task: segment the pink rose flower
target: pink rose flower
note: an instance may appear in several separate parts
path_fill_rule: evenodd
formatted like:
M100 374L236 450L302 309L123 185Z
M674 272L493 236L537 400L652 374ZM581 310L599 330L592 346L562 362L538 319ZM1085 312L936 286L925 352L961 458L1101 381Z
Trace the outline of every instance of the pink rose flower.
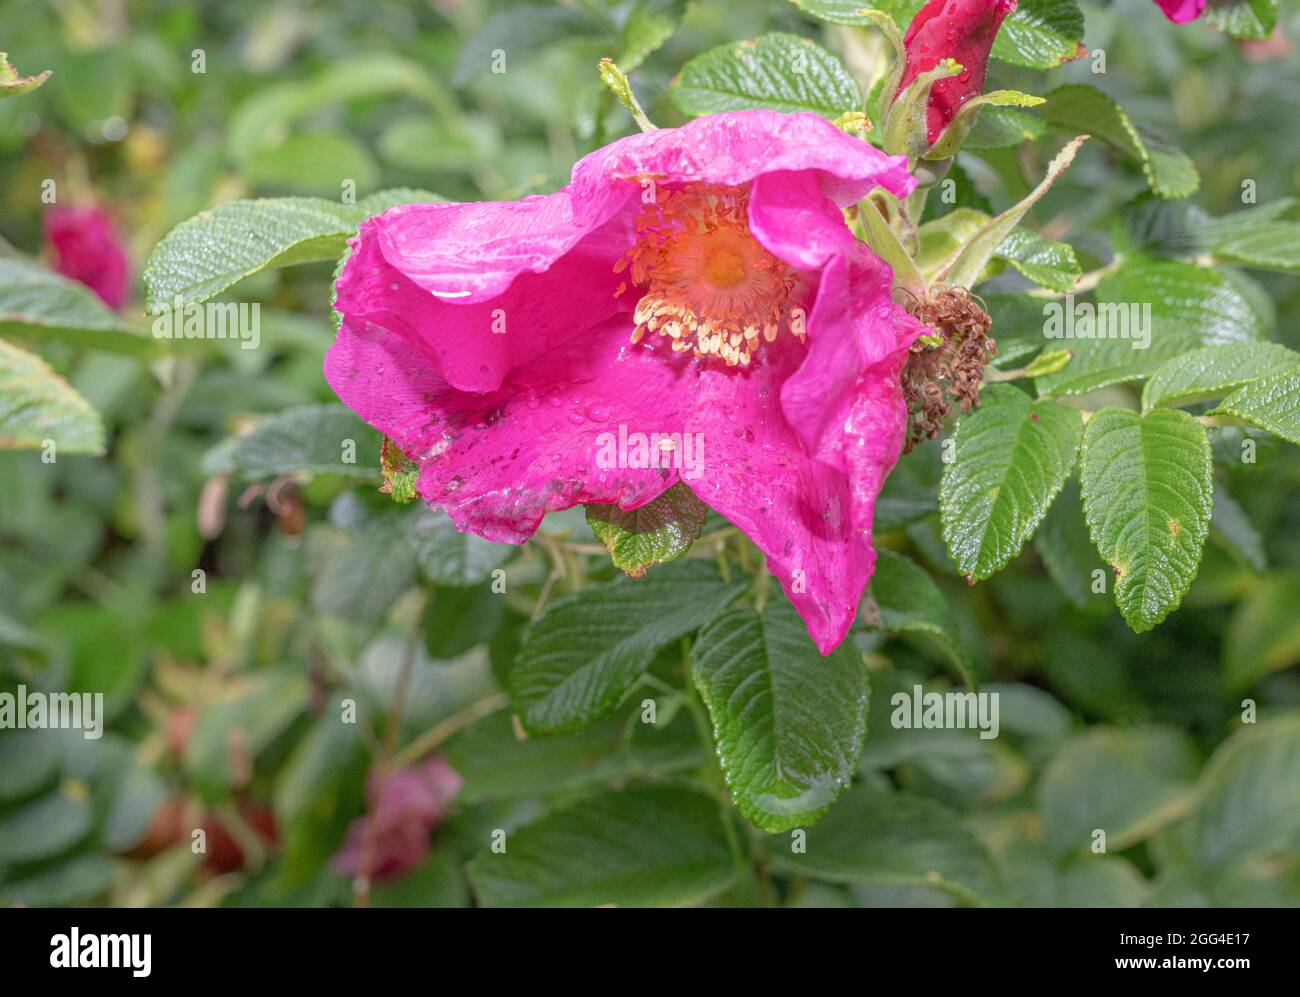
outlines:
M754 540L825 654L845 637L875 563L870 534L875 499L902 446L907 416L899 374L921 325L891 301L891 270L852 234L841 213L879 185L902 198L916 185L902 157L887 156L817 115L754 110L701 118L684 126L626 137L583 157L560 192L509 202L419 204L397 207L363 224L337 285L338 335L326 358L325 377L342 400L419 463L418 494L448 512L458 529L515 544L530 538L546 513L586 502L637 508L680 481ZM660 449L635 445L660 433Z
M1204 12L1206 5L1206 0L1155 0L1170 22L1181 24L1189 22L1198 18Z
M331 867L341 874L356 875L362 867L368 833L373 835L373 851L370 873L378 881L394 879L422 864L430 851L430 834L445 819L451 803L463 784L461 776L440 756L434 756L420 766L399 769L390 774L375 805L379 784L373 775L366 788L375 826L373 833L368 827L370 818L363 817L353 821L343 845L331 860Z
M108 307L117 310L125 304L129 291L130 267L126 250L107 214L97 206L53 206L44 214L43 223L46 239L56 257L54 268L64 276L82 283L96 293Z
M919 75L933 69L946 59L953 59L964 68L958 75L936 81L930 91L927 120L927 137L931 143L936 142L963 104L982 93L991 49L1003 20L1016 9L1016 0L929 0L910 23L904 39L907 59L896 97Z

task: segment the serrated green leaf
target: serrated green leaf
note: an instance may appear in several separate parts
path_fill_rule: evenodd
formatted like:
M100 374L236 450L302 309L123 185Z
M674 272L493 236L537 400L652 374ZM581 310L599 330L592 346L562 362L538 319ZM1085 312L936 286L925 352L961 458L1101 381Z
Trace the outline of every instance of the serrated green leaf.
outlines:
M641 578L649 567L672 560L685 553L700 535L707 517L708 507L696 497L684 483L679 482L648 503L634 510L622 510L615 504L586 506L587 522L598 539L605 545L616 567L635 578Z
M1196 234L1200 245L1218 261L1234 263L1253 268L1292 273L1300 271L1300 223L1272 217L1279 207L1287 211L1294 200L1286 200L1209 220L1200 226Z
M352 478L378 480L380 436L341 404L321 404L291 409L262 418L247 435L239 437L229 455L229 470L244 480L257 481L300 472L312 474L334 474Z
M1116 573L1115 602L1131 628L1137 632L1149 631L1178 606L1196 574L1210 522L1213 497L1212 456L1205 428L1184 411L1159 409L1142 416L1133 411L1109 408L1098 411L1088 422L1083 441L1082 486L1086 517L1094 544Z
M504 853L480 852L469 864L469 875L481 904L488 907L586 907L604 905L636 907L683 906L701 902L729 887L733 878L733 863L716 801L700 791L668 785L651 785L606 792L549 814L509 834Z
M713 720L717 751L734 806L757 827L772 833L814 823L852 779L865 736L869 691L867 672L861 655L847 641L825 658L819 653L797 613L785 599L768 605L762 615L749 608L732 609L701 629L692 654L692 676Z
M878 551L875 568L859 619L869 628L896 634L921 634L935 641L966 685L974 686L971 654L957 625L955 617L942 592L926 572L907 557L883 548Z
M641 723L642 707L636 703L630 717L613 715L576 734L519 739L510 718L502 713L483 719L455 737L446 747L448 760L466 782L457 799L458 804L469 805L487 800L529 797L671 772L700 765L708 759L687 711L679 709L670 720L661 701L656 724Z
M1152 131L1135 125L1124 110L1111 98L1100 90L1087 84L1067 84L1048 94L1044 112L1048 124L1070 132L1087 132L1135 160L1141 167L1153 192L1167 198L1181 198L1192 194L1199 185L1199 177L1192 159Z
M744 587L725 584L711 562L690 560L669 564L639 580L623 577L610 584L588 588L554 602L525 633L522 648L509 677L511 695L523 725L532 733L564 733L580 730L613 709L644 672L658 649L714 618Z
M973 287L991 258L1005 239L1010 235L1030 208L1043 196L1070 165L1087 136L1081 135L1070 141L1050 162L1043 180L1019 203L985 223L939 270L935 280L951 285L968 288Z
M1041 394L1082 394L1108 385L1149 377L1168 360L1203 346L1260 340L1264 333L1262 321L1238 287L1223 275L1211 269L1177 261L1134 258L1103 278L1095 293L1096 304L1069 299L1043 304L1044 335L1053 334L1046 342L1074 348L1077 356L1065 370L1039 379L1036 385ZM1091 338L1077 338L1083 324L1080 316L1089 308L1093 316ZM1108 338L1095 337L1104 317ZM1136 333L1146 325L1148 304L1150 321L1142 337ZM1149 336L1147 349L1140 345Z
M839 59L811 41L795 35L774 32L748 41L727 44L709 50L688 61L671 85L670 94L675 104L686 114L701 115L753 108L769 108L786 112L809 111L834 119L846 111L862 108L862 96L851 74Z
M89 289L40 265L14 258L0 258L0 333L44 340L48 339L133 355L145 354L157 348L155 342L131 329Z
M1026 228L1014 228L998 245L994 255L1007 261L1026 278L1044 287L1061 292L1068 292L1077 282L1081 272L1079 264L1072 247L1067 244L1049 240Z
M989 856L974 835L963 824L959 813L934 800L908 793L859 785L852 788L807 835L806 852L793 853L787 837L767 838L762 845L772 860L790 870L834 882L926 885L975 904L997 892L996 875Z
M218 205L177 226L156 246L144 270L148 310L155 315L177 303L203 302L253 275L272 268L337 259L362 221L399 203L439 200L435 195L413 189L378 193L351 205L318 198L295 197L237 201Z
M0 340L0 449L42 449L50 439L55 445L55 452L100 454L104 448L104 429L99 416L83 398L40 357Z
M1264 39L1271 35L1276 25L1279 7L1278 0L1218 0L1209 6L1205 13L1205 20L1225 33L1235 38Z
M1300 841L1300 714L1292 711L1242 727L1219 746L1202 771L1198 787L1199 802L1190 827L1196 856L1203 866L1215 867L1254 855L1294 850Z
M1081 43L1084 32L1083 15L1074 0L1019 0L1016 9L1007 17L998 33L990 53L993 58L1027 68L1050 69L1083 55Z
M1144 839L1167 824L1186 815L1191 810L1196 766L1195 751L1186 733L1165 727L1119 729L1096 727L1067 740L1045 769L1039 789L1039 809L1047 846L1057 857L1090 850L1094 845L1094 831L1104 831L1106 852L1118 852Z
M1293 366L1279 373L1250 382L1239 388L1222 401L1220 405L1210 411L1209 415L1229 415L1265 430L1292 443L1300 445L1300 367Z
M1009 563L1036 529L1074 465L1082 434L1082 413L1050 400L1033 401L1027 394L1009 385L992 385L984 389L979 408L961 417L956 430L954 458L944 469L940 495L940 508L945 542L960 571L972 581L988 578Z
M449 516L440 509L426 507L413 511L406 524L408 542L424 575L436 585L459 586L474 586L484 582L518 550L514 545L490 541L474 534L458 531Z
M1242 342L1204 347L1178 356L1159 367L1144 387L1142 398L1143 409L1148 410L1158 406L1180 407L1226 395L1249 381L1270 376L1300 365L1300 354L1278 344L1266 342Z

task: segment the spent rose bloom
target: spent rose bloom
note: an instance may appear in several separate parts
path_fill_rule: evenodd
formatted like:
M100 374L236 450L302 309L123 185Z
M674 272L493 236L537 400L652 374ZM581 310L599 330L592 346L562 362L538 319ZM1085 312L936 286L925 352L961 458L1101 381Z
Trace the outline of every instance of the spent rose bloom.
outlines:
M1206 0L1155 0L1166 16L1171 22L1180 24L1189 22L1198 18L1204 12L1206 5Z
M907 416L899 378L910 345L923 328L891 300L892 273L850 230L841 211L879 186L902 198L916 185L902 157L889 157L816 115L754 110L724 114L621 139L580 159L566 188L512 202L417 204L397 207L363 224L337 284L338 335L327 356L324 374L341 399L419 464L418 494L446 510L459 530L518 544L532 535L546 513L586 502L640 507L680 481L754 540L825 654L844 638L875 563L870 526L876 497L902 446ZM614 440L652 439L659 435L660 451L611 446ZM697 464L686 468L678 446L693 442Z
M76 206L54 206L44 213L43 224L45 237L54 254L54 268L64 276L82 283L96 293L109 308L119 309L125 304L129 290L130 268L127 253L109 217L101 208L91 205Z
M982 93L991 49L1003 20L1016 9L1016 0L929 0L914 17L904 37L906 63L895 98L905 90L918 75L933 69L946 59L953 59L963 67L958 75L938 80L932 86L928 103L927 136L930 143L935 143L964 103Z
M445 818L451 803L463 784L463 779L442 756L434 756L420 766L396 769L386 780L379 796L379 782L372 776L366 788L375 826L372 833L368 827L370 818L364 817L354 821L342 846L331 860L331 867L341 874L354 875L361 869L368 834L373 834L371 873L378 880L394 879L422 864L430 849L430 834Z

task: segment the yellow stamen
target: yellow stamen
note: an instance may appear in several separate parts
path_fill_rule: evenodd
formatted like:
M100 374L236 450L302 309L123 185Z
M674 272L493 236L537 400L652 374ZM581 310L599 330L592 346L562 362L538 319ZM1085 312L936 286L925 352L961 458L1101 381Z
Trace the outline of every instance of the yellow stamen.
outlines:
M761 338L772 343L783 326L802 340L804 335L787 321L792 298L800 280L798 273L767 251L753 236L748 227L748 188L729 188L690 183L679 190L657 189L657 202L645 205L636 220L637 241L614 266L616 274L628 269L632 283L643 293L635 308L632 342L638 343L648 331L669 337L675 353L693 349L697 357L718 356L729 366L748 366ZM616 295L627 289L622 283Z

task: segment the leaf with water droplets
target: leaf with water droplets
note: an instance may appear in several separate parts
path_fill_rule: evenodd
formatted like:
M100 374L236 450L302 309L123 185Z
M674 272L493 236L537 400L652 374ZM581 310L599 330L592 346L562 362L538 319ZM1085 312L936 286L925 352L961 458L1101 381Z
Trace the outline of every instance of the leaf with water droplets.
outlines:
M679 482L648 503L633 510L623 510L614 504L590 504L585 507L588 524L609 551L614 564L633 578L641 578L651 566L673 560L686 552L701 533L709 508L696 497L684 483Z
M795 35L774 32L752 40L718 46L691 59L673 81L670 94L677 106L687 114L702 115L754 108L768 108L787 112L810 111L834 119L844 112L861 108L863 98L851 74L839 59L811 41Z
M0 259L0 333L26 337L37 340L53 340L138 356L155 350L157 343L152 339L133 331L88 288L35 263L13 258Z
M750 608L731 609L702 628L692 653L692 676L713 720L717 752L734 805L756 826L773 833L812 823L828 808L853 777L865 734L869 693L868 674L861 654L847 641L823 658L793 607L783 599L768 604L762 615Z
M1279 373L1253 381L1236 390L1208 414L1215 415L1230 415L1256 426L1292 443L1300 445L1300 367L1293 366Z
M1144 388L1142 402L1145 411L1155 407L1180 407L1222 396L1252 380L1273 375L1300 365L1300 355L1282 345L1268 342L1244 342L1203 347L1178 356L1158 368Z
M1135 632L1149 631L1178 606L1197 572L1213 508L1213 473L1211 451L1205 427L1182 410L1158 409L1144 415L1129 410L1106 408L1092 415L1084 435L1081 480L1086 517L1093 542L1103 558L1115 571L1115 601L1126 621Z
M69 453L103 453L104 429L99 416L83 398L39 356L0 340L0 449L41 449L51 440L58 451Z

